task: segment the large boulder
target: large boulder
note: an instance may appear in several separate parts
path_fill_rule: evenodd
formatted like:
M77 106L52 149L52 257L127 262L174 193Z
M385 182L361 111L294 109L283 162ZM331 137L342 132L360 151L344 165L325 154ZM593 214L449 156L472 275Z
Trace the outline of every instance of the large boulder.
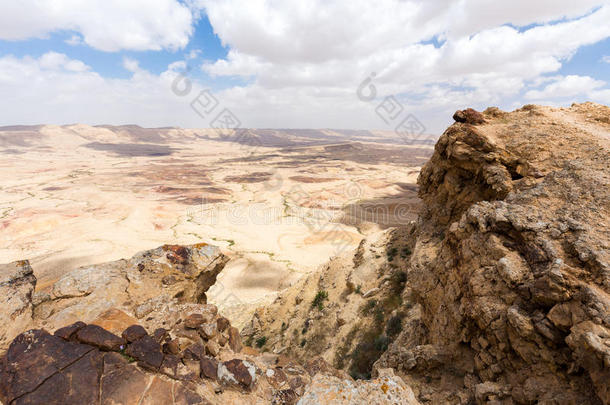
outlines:
M206 291L216 282L216 278L228 260L217 247L205 244L187 246L165 245L156 249L142 252L129 259L78 268L66 274L52 286L49 294L43 298L34 310L35 326L43 326L47 328L55 328L78 321L97 324L108 329L115 334L120 334L125 328L154 313L158 316L175 302L183 303L206 304Z

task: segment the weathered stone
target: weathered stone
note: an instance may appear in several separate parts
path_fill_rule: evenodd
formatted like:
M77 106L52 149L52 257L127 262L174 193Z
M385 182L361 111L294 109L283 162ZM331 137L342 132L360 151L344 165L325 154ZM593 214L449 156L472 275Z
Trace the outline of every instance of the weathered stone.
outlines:
M138 340L143 337L147 335L147 332L142 326L138 325L132 325L123 331L122 336L127 342L131 343Z
M288 385L288 378L282 369L278 367L279 368L270 368L265 371L265 375L266 379L273 388L277 389L281 389Z
M205 339L213 339L217 334L217 326L216 322L212 322L210 323L206 323L202 324L199 328L200 335Z
M76 332L75 337L79 342L97 347L102 350L111 351L117 351L126 344L125 340L115 335L96 325L87 325Z
M164 328L158 328L153 332L153 336L152 334L154 340L161 344L164 339L166 338L167 334L167 330Z
M138 405L159 405L172 404L174 403L173 388L173 384L170 382L165 380L158 376L154 376L149 386Z
M485 122L484 116L479 112L471 108L467 108L469 109L455 111L457 112L453 115L453 119L457 122L470 124L475 125L481 124Z
M177 385L174 389L174 403L176 404L193 405L198 404L207 405L211 403L194 391L188 388L183 385Z
M205 354L205 350L204 346L198 343L196 344L191 345L185 349L183 354L183 358L187 359L198 360L202 358Z
M60 370L64 369L76 362L94 349L93 347L65 340L59 337L51 335L43 330L30 330L16 337L8 348L4 362L0 362L0 401L9 404L15 399L32 392Z
M86 326L87 325L83 322L79 321L71 325L58 329L54 332L54 335L62 338L66 340L70 340L75 334L75 333Z
M219 317L216 321L217 323L217 328L219 332L224 332L227 328L231 327L230 322L227 318L223 317Z
M241 351L243 346L242 347L241 337L238 329L234 327L230 327L229 329L228 336L228 342L231 349L232 350L237 353Z
M200 364L201 376L210 379L216 380L218 377L218 361L214 358L205 356L200 359Z
M381 378L369 381L365 380L359 380L355 382L350 380L342 380L336 377L328 376L321 374L317 374L299 401L299 405L338 404L386 404L419 405L419 402L415 398L413 391L397 376Z
M188 316L184 321L185 328L186 327L192 329L196 329L205 322L207 321L207 319L203 314L197 313L193 313Z
M164 356L161 350L161 346L151 337L147 335L140 339L128 345L125 353L138 361L138 364L145 368L153 370L158 370L162 363Z
M205 352L210 355L216 357L219 355L220 351L220 345L216 342L212 340L211 340L206 343Z
M128 365L102 377L101 384L101 404L138 404L143 394L146 390L150 382L152 377L143 372L133 365Z
M224 384L229 385L239 386L250 390L256 381L256 367L248 361L238 359L234 359L226 362L219 363L217 375L218 381Z
M33 308L32 297L36 284L36 280L31 267L28 261L19 261L0 265L0 309L0 326L0 355L5 351L13 338L28 328L31 321Z
M274 393L272 401L272 405L292 405L296 404L299 397L295 390L289 388L289 389L278 390Z
M180 347L178 339L174 339L162 345L163 351L165 353L176 355L180 353Z

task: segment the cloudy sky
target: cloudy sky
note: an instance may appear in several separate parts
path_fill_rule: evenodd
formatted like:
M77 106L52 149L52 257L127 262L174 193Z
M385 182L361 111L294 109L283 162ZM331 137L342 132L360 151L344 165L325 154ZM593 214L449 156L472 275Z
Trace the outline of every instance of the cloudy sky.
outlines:
M469 106L482 109L493 104L509 110L528 103L564 105L587 100L610 104L610 0L515 0L508 2L485 0L137 0L0 0L0 125L49 123L134 124L153 126L209 127L213 117L195 113L190 105L207 88L221 107L230 110L244 127L271 128L331 128L394 129L376 114L376 108L389 96L394 96L401 113L415 115L430 132L440 132L450 121L452 111Z

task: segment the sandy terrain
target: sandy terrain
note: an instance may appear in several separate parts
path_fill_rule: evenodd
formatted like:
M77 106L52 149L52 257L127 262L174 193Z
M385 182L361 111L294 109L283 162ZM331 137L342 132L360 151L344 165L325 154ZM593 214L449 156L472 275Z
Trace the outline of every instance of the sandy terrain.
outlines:
M119 259L167 243L189 244L203 241L219 245L233 258L211 291L211 299L227 312L238 312L254 303L273 299L276 293L343 250L355 247L365 234L415 218L414 211L418 202L414 185L420 166L431 154L430 145L406 146L389 133L362 131L272 130L249 130L246 136L219 136L214 130L146 129L135 126L122 127L71 125L69 126L0 127L0 256L3 263L29 258L39 280L37 288L44 289L61 275L78 266Z

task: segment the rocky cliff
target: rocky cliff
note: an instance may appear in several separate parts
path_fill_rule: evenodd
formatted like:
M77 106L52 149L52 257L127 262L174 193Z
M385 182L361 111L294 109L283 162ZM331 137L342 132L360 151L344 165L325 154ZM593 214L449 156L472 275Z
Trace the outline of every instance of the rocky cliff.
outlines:
M268 336L267 349L291 353L300 359L318 353L356 377L377 376L380 369L391 368L412 387L421 403L493 403L498 404L569 403L610 403L610 240L607 233L610 222L610 107L587 103L563 109L528 105L510 113L492 107L480 113L470 109L455 113L455 123L445 131L419 177L419 194L424 203L418 221L405 228L392 230L375 241L364 242L353 257L337 258L294 289L284 292L272 306L259 309L250 325L243 332L246 339Z
M289 357L260 352L243 344L238 330L211 305L207 304L205 295L228 259L214 246L201 244L190 246L167 245L138 254L130 259L75 269L57 281L49 291L34 292L36 280L27 260L1 266L0 298L3 308L1 320L5 326L0 337L0 404L123 404L127 405L208 404L298 404L387 402L411 405L417 404L412 391L392 370L382 370L378 378L370 381L355 381L331 367L317 356L300 363Z

